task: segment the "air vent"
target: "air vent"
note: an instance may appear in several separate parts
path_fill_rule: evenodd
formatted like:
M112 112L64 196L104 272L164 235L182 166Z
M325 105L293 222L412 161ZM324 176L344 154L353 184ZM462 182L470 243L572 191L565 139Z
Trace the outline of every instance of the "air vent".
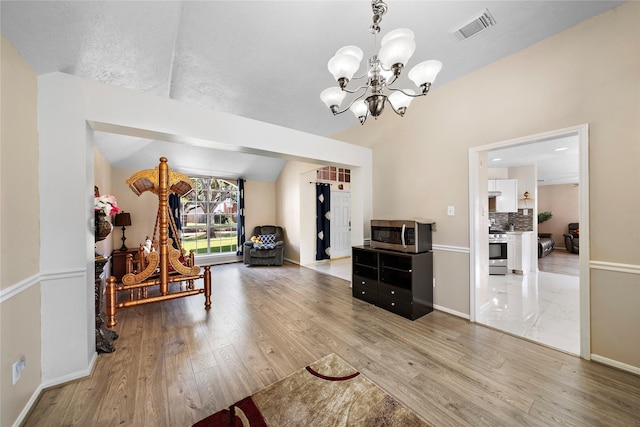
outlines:
M465 40L496 24L495 20L488 10L489 9L484 9L484 10L472 18L466 23L459 28L451 31L461 40Z

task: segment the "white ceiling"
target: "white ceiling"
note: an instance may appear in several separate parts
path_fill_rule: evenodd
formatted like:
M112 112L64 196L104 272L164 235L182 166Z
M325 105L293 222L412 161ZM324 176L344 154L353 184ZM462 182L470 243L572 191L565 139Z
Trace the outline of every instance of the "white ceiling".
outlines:
M561 184L575 184L579 182L579 141L577 136L568 136L566 137L500 149L493 150L488 153L489 167L499 168L537 165L538 186Z
M2 32L38 74L59 71L186 102L326 137L358 124L350 111L335 118L319 99L319 92L335 83L325 64L338 48L350 44L361 46L367 58L374 53L374 38L368 31L372 14L369 0L341 1L3 1L0 7ZM432 89L460 77L622 3L618 1L410 1L388 0L388 12L383 17L381 35L398 27L408 27L415 32L417 48L408 68L425 59L439 59L445 64ZM162 152L174 164L184 165L183 172L274 181L284 163L283 159L266 159L240 153L223 153L170 143L105 134L97 136L97 147L114 166L136 169L139 159ZM481 34L461 42L450 32L487 7L498 24ZM430 102L428 97L413 102ZM369 121L364 126L375 126L375 121ZM414 85L403 79L402 86Z

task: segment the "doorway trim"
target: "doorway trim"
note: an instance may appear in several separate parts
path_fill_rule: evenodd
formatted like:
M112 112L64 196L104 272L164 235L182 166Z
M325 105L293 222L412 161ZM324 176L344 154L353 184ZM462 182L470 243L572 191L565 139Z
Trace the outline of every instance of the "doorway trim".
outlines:
M589 265L590 254L589 211L589 154L588 123L570 127L476 147L469 148L469 225L470 247L469 267L470 275L470 322L476 322L476 292L477 286L484 278L482 272L488 269L488 261L480 257L487 252L481 249L481 243L487 240L480 238L482 227L487 228L488 212L480 197L487 192L481 187L480 170L487 167L482 155L493 149L529 144L569 136L577 136L579 147L579 197L580 249L579 259L580 287L580 357L590 361L591 346L590 333L590 288Z

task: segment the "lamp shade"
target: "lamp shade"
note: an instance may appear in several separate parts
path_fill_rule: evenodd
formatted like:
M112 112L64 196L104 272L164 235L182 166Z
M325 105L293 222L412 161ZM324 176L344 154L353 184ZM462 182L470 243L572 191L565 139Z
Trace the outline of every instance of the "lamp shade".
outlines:
M407 38L414 39L414 34L412 30L405 28L399 28L394 30L393 30L386 34L381 41L381 46L384 46L388 42L394 39L399 37L403 37Z
M442 62L435 60L429 60L420 63L415 66L409 71L408 76L417 86L428 83L432 84L438 74L442 68Z
M339 107L343 101L347 93L337 87L330 87L321 92L320 97L327 107L330 108L333 106Z
M368 109L366 102L364 100L360 100L358 101L357 101L351 105L350 109L357 118L366 117Z
M387 41L386 44L381 47L379 54L380 60L385 68L390 68L396 64L401 64L406 65L408 61L415 51L416 47L415 41L412 38L404 36L398 36Z
M357 60L359 64L363 57L363 52L359 47L351 45L347 46L345 46L341 48L336 52L335 56L340 56L344 54L354 56Z
M335 56L328 61L328 69L334 77L336 81L342 78L351 79L359 67L363 55L362 50L355 46L345 46L337 51Z
M131 226L131 220L130 213L121 212L115 215L114 224L116 226Z
M389 102L391 103L395 110L399 110L401 108L407 108L410 104L413 99L412 97L406 95L400 91L394 91L388 98ZM410 89L405 89L404 92L413 95L416 93Z

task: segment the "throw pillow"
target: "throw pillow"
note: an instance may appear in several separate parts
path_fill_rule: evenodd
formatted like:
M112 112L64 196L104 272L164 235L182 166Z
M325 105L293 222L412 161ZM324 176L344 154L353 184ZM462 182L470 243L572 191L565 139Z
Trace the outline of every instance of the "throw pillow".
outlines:
M273 249L275 248L275 244L271 243L267 244L260 244L254 243L253 248L254 246L254 249L262 250Z
M268 234L266 235L259 235L259 237L263 244L275 244L276 242L275 234Z

